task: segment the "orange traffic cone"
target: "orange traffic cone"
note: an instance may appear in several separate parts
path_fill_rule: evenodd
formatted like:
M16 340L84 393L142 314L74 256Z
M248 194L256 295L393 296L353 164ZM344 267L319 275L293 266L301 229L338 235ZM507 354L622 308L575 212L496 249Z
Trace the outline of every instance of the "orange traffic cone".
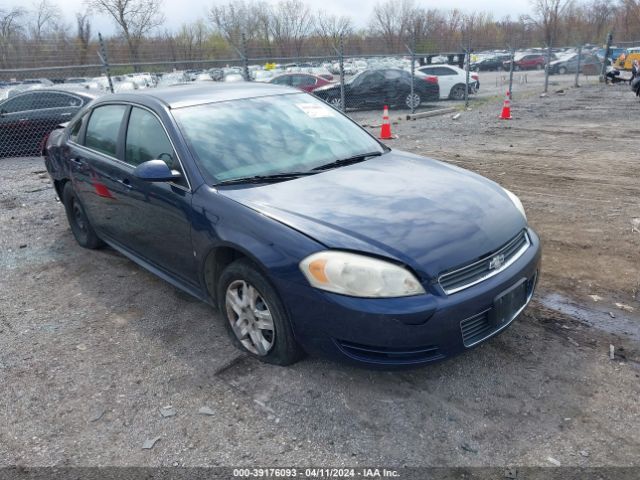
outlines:
M511 113L510 98L510 92L507 92L503 105L502 112L500 116L500 119L504 120L508 120L512 119Z
M383 121L379 138L383 140L393 139L394 138L391 132L391 124L390 124L388 107L385 104L383 114Z

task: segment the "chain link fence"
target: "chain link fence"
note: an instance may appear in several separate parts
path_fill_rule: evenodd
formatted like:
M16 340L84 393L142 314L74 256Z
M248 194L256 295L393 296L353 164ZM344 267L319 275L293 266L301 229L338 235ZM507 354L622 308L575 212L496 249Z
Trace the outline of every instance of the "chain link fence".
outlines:
M449 42L447 51L439 51L424 43L416 45L415 41L391 46L376 39L344 42L340 37L311 45L293 42L286 48L247 41L244 34L223 43L194 41L188 45L177 45L169 39L157 39L133 49L120 39L113 38L80 45L76 43L60 44L43 42L12 47L4 45L0 55L0 133L0 157L40 154L45 136L59 124L67 121L81 108L97 96L112 92L127 92L187 83L235 82L240 81L264 82L289 86L309 92L350 115L362 118L361 112L370 112L370 117L381 119L384 105L409 114L441 107L443 101L468 106L473 97L484 89L503 95L528 82L530 71L545 70L547 76L575 74L575 85L579 84L581 74L597 78L608 62L602 59L617 54L616 48L628 49L632 44L617 47L609 42L609 48L587 45L555 50L552 62L547 61L548 51L541 48L515 48L502 44L474 46L468 41L466 47L453 48L461 41Z

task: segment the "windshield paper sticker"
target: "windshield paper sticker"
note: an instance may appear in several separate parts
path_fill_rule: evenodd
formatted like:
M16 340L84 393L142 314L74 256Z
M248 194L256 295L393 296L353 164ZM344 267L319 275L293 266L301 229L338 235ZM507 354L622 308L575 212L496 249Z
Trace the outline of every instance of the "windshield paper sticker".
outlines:
M309 103L301 103L295 105L302 110L305 114L311 118L322 118L331 117L335 114L330 108L321 104Z

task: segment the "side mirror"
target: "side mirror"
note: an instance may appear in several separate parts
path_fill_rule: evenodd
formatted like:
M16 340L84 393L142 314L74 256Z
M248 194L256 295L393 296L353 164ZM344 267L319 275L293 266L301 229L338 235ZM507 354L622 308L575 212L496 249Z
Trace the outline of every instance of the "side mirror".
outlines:
M154 159L142 163L135 168L133 174L138 178L145 181L154 182L169 182L178 180L182 177L181 173L175 170L171 170L163 160Z

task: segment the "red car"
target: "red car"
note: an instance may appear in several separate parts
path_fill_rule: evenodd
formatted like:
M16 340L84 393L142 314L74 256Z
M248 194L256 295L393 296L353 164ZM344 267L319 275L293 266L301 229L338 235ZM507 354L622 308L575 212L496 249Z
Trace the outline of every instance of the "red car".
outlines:
M285 73L274 77L268 82L271 83L281 85L291 86L307 92L311 92L317 88L332 83L325 79L316 75L304 73Z
M514 71L525 70L540 70L544 69L546 61L545 56L540 54L517 54L514 59ZM510 61L505 61L504 64L505 70L510 70Z

